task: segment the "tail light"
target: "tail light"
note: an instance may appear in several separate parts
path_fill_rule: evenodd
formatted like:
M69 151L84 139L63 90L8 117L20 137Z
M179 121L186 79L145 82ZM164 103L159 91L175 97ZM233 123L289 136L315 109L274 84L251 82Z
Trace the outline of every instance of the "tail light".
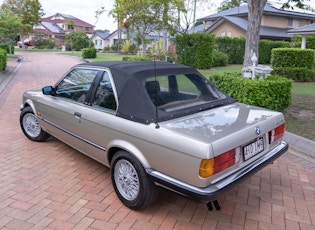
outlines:
M270 144L276 141L284 136L285 130L285 124L283 124L274 129L270 131L269 130L268 136L269 134L269 144Z
M216 157L209 159L203 159L200 164L199 174L202 178L206 178L211 176L228 168L234 165L240 161L240 147L239 147L232 150L226 152Z

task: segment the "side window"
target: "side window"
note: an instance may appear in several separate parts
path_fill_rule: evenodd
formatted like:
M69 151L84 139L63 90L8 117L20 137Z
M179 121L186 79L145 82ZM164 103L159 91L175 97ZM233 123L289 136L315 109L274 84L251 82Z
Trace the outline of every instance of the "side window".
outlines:
M96 91L96 92L92 105L93 106L108 109L112 110L116 110L117 105L116 102L112 86L109 76L108 72L104 71L101 82L100 83Z
M60 82L56 88L55 96L62 97L69 99L79 102L83 103L85 100L88 92L92 83L98 72L97 70L83 69L74 69Z

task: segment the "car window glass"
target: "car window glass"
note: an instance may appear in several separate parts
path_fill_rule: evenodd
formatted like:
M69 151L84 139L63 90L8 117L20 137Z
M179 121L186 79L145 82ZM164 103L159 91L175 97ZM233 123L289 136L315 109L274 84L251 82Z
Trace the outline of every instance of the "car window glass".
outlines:
M197 106L217 100L224 97L220 95L212 89L212 87L205 82L204 79L197 75L191 74L183 75L185 74L179 74L177 75L163 76L151 77L147 78L145 82L145 86L147 93L151 100L153 104L163 110L167 111L172 111L185 108L188 108L192 106Z
M98 72L97 70L83 69L74 69L60 82L56 88L56 93L55 91L56 96L63 97L79 102L84 102L91 85Z
M108 72L105 71L103 74L102 79L98 87L97 88L95 96L93 101L92 106L106 109L115 110L117 106L112 86Z
M152 101L154 105L160 106L171 102L178 101L195 99L200 95L200 91L194 83L187 76L183 75L170 75L172 76L167 76L151 77L146 79L145 86L146 90Z

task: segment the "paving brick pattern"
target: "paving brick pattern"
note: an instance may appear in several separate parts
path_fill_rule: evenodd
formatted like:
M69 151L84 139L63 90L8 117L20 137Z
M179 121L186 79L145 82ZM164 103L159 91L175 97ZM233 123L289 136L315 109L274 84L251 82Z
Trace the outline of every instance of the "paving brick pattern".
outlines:
M22 91L39 88L45 85L51 85L71 66L82 61L76 58L54 54L32 53L21 53L24 58L11 81L0 96L0 130L1 134L0 143L0 229L14 229L18 230L31 229L133 229L176 229L180 230L217 229L227 230L236 229L277 229L315 229L315 169L314 164L288 152L272 164L257 173L234 190L218 199L223 209L209 212L204 203L194 201L163 189L156 203L141 211L132 211L121 204L113 190L108 169L57 140L53 139L43 143L30 142L22 133L19 126L19 106L21 102Z

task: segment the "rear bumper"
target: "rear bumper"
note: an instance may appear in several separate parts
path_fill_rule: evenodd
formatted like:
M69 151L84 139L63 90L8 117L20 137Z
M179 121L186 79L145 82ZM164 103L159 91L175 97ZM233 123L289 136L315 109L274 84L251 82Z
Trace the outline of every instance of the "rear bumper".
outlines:
M219 181L214 184L204 188L197 187L184 183L173 178L156 171L148 169L147 172L155 182L160 184L170 189L199 200L209 201L216 200L218 196L222 195L222 193L228 191L238 184L242 181L246 179L275 160L288 150L289 146L287 143L282 141L280 145L270 151L250 164L245 168Z

